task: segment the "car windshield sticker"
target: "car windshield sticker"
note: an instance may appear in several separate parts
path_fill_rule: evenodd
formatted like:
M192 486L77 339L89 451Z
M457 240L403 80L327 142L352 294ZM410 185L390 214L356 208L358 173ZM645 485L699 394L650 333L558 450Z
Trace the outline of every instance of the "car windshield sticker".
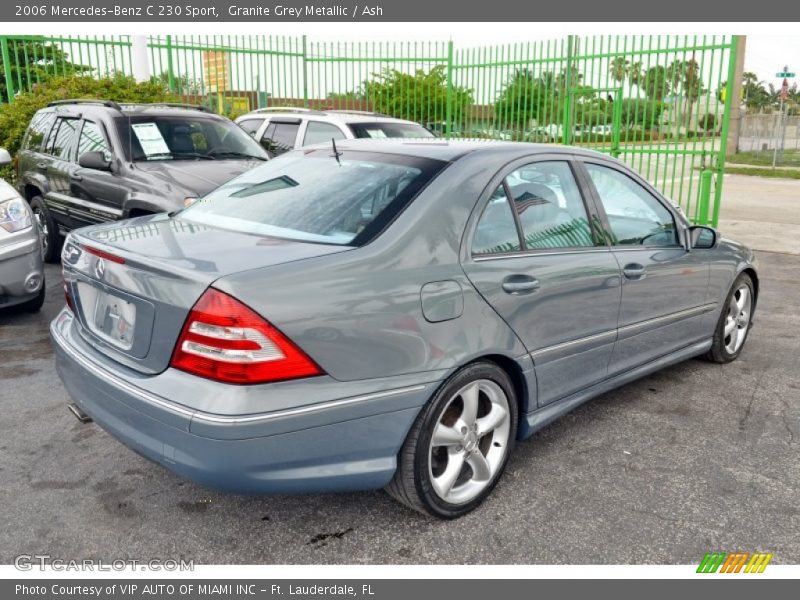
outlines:
M379 128L373 129L367 128L366 131L367 135L371 138L387 138L386 132Z
M132 124L131 126L139 141L143 151L147 157L158 155L169 155L170 151L158 127L155 123L141 123L139 124Z

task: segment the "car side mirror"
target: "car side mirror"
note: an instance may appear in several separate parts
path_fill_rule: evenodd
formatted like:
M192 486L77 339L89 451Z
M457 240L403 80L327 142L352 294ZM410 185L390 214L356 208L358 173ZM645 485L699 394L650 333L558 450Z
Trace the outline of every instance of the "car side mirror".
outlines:
M712 228L704 226L693 226L689 228L691 248L696 249L708 249L713 248L716 244L718 235L716 231Z
M106 160L104 153L100 151L90 151L81 155L79 159L79 167L105 171L111 171L111 161Z
M10 153L4 148L0 148L0 166L4 166L10 164L12 160Z

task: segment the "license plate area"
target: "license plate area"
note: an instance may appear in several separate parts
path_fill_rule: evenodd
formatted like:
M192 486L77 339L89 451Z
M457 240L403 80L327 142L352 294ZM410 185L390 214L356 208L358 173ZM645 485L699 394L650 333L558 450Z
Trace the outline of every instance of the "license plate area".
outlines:
M145 357L149 349L154 313L153 305L146 301L98 282L78 280L74 284L77 307L81 324L85 332L104 345L139 359Z

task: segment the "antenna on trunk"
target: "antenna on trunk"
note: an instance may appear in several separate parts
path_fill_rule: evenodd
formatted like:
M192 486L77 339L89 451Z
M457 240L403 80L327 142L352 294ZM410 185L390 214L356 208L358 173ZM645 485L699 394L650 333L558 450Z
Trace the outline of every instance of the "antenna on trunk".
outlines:
M342 164L340 162L339 156L340 157L342 153L338 152L335 141L335 138L331 138L332 144L333 152L338 164Z

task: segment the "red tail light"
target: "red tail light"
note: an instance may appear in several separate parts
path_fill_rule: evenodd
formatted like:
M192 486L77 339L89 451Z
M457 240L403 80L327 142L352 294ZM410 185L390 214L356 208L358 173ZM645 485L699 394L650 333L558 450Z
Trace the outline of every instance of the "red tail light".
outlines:
M119 264L125 264L125 259L111 253L89 246L85 246L84 249L87 253L112 262Z
M74 313L75 311L73 300L67 283L64 281L63 286L64 294L67 307Z
M262 317L234 298L210 287L196 303L186 320L172 357L171 366L199 376L228 383L247 384L271 382L319 375L324 373L306 354Z

